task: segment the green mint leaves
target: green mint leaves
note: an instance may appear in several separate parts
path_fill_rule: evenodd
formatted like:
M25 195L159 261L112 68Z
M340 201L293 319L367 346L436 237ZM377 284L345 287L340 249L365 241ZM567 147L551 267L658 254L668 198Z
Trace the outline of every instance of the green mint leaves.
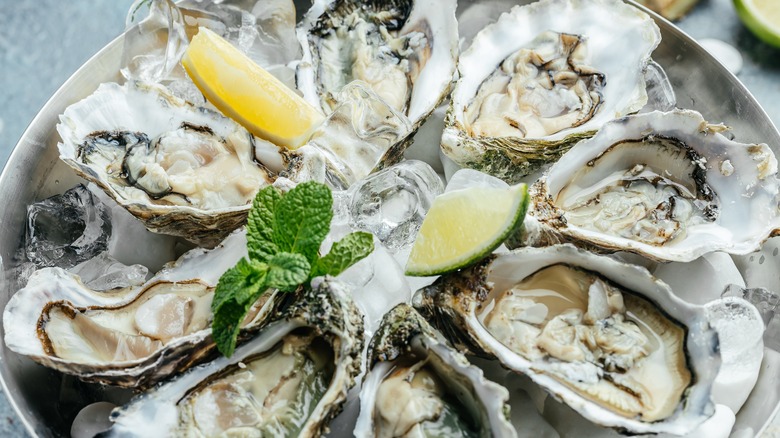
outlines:
M233 354L241 325L251 307L263 293L270 288L286 292L293 292L301 285L307 285L312 278L324 275L337 275L372 252L374 248L372 234L363 232L355 232L334 243L330 252L320 258L319 249L329 231L333 214L332 209L333 199L330 189L321 183L304 182L284 195L272 186L262 189L255 198L247 220L247 245L249 260L242 258L235 266L224 273L218 282L212 304L213 319L212 328L213 337L220 352L228 357Z

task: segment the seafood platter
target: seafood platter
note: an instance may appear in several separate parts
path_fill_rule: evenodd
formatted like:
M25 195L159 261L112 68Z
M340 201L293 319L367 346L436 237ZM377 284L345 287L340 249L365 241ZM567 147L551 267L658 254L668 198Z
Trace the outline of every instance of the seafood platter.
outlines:
M47 103L18 144L0 178L3 345L0 367L4 390L33 436L258 436L407 437L754 436L766 429L779 405L780 319L774 317L780 296L780 181L777 174L780 133L741 83L678 28L641 6L620 0L457 1L375 0L252 1L248 0L136 0L125 33L88 61ZM290 293L273 287L248 304L236 326L235 350L224 356L218 348L215 310L224 274L254 255L257 191L274 186L285 197L314 180L332 192L333 218L319 252L337 251L340 239L360 231L372 233L373 252L350 267L308 278ZM474 189L513 190L521 183L528 208L523 221L496 250L429 276L412 276L407 264L427 213L438 200ZM195 51L196 38L226 41L301 99L301 118L283 112L268 136L256 129L247 112L280 109L253 101L245 108L202 87L205 73L190 66L214 53ZM473 229L449 236L466 239Z

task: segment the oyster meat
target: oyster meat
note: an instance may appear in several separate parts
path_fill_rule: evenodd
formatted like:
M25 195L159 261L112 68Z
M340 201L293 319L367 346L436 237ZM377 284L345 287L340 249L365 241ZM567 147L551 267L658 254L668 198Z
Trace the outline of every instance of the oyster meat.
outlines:
M216 285L222 273L246 256L246 235L238 231L213 250L194 249L182 256L178 261L168 265L142 286L102 292L92 290L84 285L78 276L59 268L45 268L33 273L26 287L15 293L4 310L3 323L6 344L11 350L46 366L87 381L126 387L148 387L176 373L217 354L210 330L212 316L210 307ZM259 324L266 314L268 297L264 296L253 307L243 325L248 326Z
M306 99L327 114L336 109L340 90L355 79L364 82L393 109L406 115L412 123L412 133L439 104L446 95L455 71L458 48L457 23L455 18L456 0L429 2L410 0L382 0L363 3L352 0L316 0L298 27L298 37L303 49L303 59L297 70L297 84Z
M755 250L780 226L780 187L777 175L777 159L766 144L749 145L731 141L719 132L724 127L708 124L699 113L688 110L676 110L668 113L656 112L632 116L606 124L597 136L578 144L556 164L531 189L533 206L530 213L539 224L537 237L530 237L526 243L538 245L553 241L572 241L610 251L621 250L634 252L656 260L688 262L714 250L744 255ZM533 228L535 222L529 221L529 228Z
M273 298L271 318L253 329L254 335L238 347L230 358L222 357L187 372L130 401L127 405L114 411L111 418L115 425L101 436L111 437L150 436L318 436L327 430L327 424L339 411L360 370L360 354L363 349L362 322L359 313L341 284L331 279L325 279L311 289L297 294L278 294Z
M715 412L709 394L720 364L717 333L709 325L704 307L687 304L675 296L669 287L641 268L589 253L570 245L529 248L491 257L469 269L442 277L433 285L421 290L417 298L421 310L458 345L477 354L497 358L506 368L525 374L546 390L594 423L635 433L666 433L681 435L693 430Z
M129 82L121 86L114 83L102 84L94 94L66 109L57 126L62 141L59 145L60 157L81 176L95 183L120 204L137 217L152 231L184 237L192 242L213 247L246 219L252 199L259 189L272 183L275 175L257 159L274 151L276 147L254 137L233 121L209 109L194 106L172 95L163 86Z
M460 76L454 88L442 138L442 151L460 166L473 168L493 175L512 183L557 159L577 141L591 136L607 121L638 111L648 102L644 74L652 52L660 41L660 33L652 18L638 9L619 0L544 0L525 6L517 6L480 32L460 58L458 68Z
M481 436L512 437L518 435L509 421L507 400L509 395L506 389L484 378L482 371L468 362L465 357L451 348L441 336L410 306L401 303L386 314L380 328L370 344L368 355L370 368L361 390L361 411L355 429L355 437L395 437L428 436L473 437Z

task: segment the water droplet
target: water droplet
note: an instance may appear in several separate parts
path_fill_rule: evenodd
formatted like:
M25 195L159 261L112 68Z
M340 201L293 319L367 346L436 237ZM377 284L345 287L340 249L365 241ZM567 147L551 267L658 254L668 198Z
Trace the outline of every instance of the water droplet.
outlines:
M780 249L776 248L773 251L773 256L776 257L780 251Z
M765 257L766 256L762 255L759 260L759 263L760 265L764 263L765 259Z

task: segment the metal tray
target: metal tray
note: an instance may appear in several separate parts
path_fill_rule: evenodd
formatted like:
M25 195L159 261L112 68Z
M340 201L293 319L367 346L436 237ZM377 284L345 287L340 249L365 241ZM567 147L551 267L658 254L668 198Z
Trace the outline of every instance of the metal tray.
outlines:
M0 259L7 271L22 242L27 204L67 190L80 181L74 173L58 159L56 125L59 116L67 106L91 94L101 82L120 81L119 70L125 43L124 37L120 36L103 48L80 68L49 100L30 124L13 151L0 177ZM666 20L648 11L655 19L661 30L663 40L652 56L665 69L676 92L678 107L699 110L707 120L725 123L732 127L737 139L743 142L768 143L780 156L780 135L770 119L744 85L691 38ZM87 404L101 400L122 402L129 396L128 392L80 382L74 378L49 370L11 352L3 344L0 350L0 376L4 390L28 432L34 436L69 436L71 422L80 409ZM735 430L749 428L758 434L768 426L778 410L780 399L776 369L780 366L780 353L767 350L756 387L737 416ZM511 5L530 1L485 0L479 3L492 6L502 5L506 11ZM0 295L0 307L4 308L14 291L4 286ZM130 51L141 53L150 42L139 41ZM473 2L461 0L460 11ZM489 17L481 16L487 24Z

